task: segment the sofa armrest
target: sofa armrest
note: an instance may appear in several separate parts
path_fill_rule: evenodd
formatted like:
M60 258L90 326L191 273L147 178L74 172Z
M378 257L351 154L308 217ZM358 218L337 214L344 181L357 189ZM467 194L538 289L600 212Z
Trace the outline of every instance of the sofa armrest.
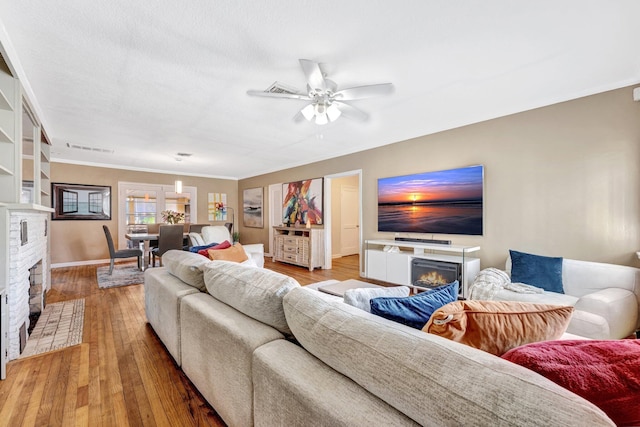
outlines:
M245 251L249 257L253 259L259 268L264 268L264 245L261 243L258 244L243 244L242 246Z
M191 246L204 246L205 244L203 239L200 233L195 232L191 232L189 233L189 237L191 244Z
M607 288L582 296L575 305L575 309L599 315L605 319L609 324L610 334L609 339L620 339L628 337L635 331L638 319L638 304L634 293L628 290L620 288Z

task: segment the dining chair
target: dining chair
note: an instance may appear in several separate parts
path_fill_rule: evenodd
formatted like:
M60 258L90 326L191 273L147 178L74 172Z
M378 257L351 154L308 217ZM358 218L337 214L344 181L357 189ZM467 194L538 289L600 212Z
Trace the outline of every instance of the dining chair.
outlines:
M162 266L162 255L166 252L173 249L182 250L183 246L184 224L176 224L174 225L160 225L159 227L158 246L151 250L152 260L152 266L155 266L156 257L158 257L161 268Z
M137 257L138 267L140 270L142 267L142 261L143 251L138 248L116 250L114 246L113 240L109 228L105 225L103 225L103 229L106 237L110 256L110 264L109 275L111 275L113 270L114 266L115 259L120 258L128 258Z

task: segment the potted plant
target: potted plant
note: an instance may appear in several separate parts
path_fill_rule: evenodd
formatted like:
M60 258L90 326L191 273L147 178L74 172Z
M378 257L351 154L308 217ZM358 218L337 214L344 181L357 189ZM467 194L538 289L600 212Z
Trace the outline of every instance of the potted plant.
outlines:
M239 240L240 233L236 231L232 233L232 237L233 241L234 244L240 241Z

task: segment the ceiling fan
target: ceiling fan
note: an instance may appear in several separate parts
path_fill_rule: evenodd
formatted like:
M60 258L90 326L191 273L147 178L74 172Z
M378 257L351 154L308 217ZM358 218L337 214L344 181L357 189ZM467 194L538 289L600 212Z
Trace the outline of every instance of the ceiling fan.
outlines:
M368 117L367 113L349 104L350 101L388 94L393 91L393 85L389 83L376 84L347 88L339 90L336 83L326 78L326 74L321 70L321 65L317 62L305 59L298 59L306 77L307 83L306 92L288 88L277 82L265 91L248 90L247 95L301 100L309 102L295 115L294 120L298 121L304 118L309 121L313 121L320 126L336 120L342 115L358 120L365 121Z

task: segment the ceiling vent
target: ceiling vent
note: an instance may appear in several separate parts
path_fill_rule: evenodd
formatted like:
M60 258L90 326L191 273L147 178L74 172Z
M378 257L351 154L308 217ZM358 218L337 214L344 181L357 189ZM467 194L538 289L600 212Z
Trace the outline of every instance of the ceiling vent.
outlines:
M280 82L276 81L268 88L263 92L265 92L269 93L288 94L298 94L299 92L294 88L286 85Z
M67 147L76 150L87 151L103 153L111 154L115 153L113 149L102 148L98 147L93 147L75 144L67 143Z

